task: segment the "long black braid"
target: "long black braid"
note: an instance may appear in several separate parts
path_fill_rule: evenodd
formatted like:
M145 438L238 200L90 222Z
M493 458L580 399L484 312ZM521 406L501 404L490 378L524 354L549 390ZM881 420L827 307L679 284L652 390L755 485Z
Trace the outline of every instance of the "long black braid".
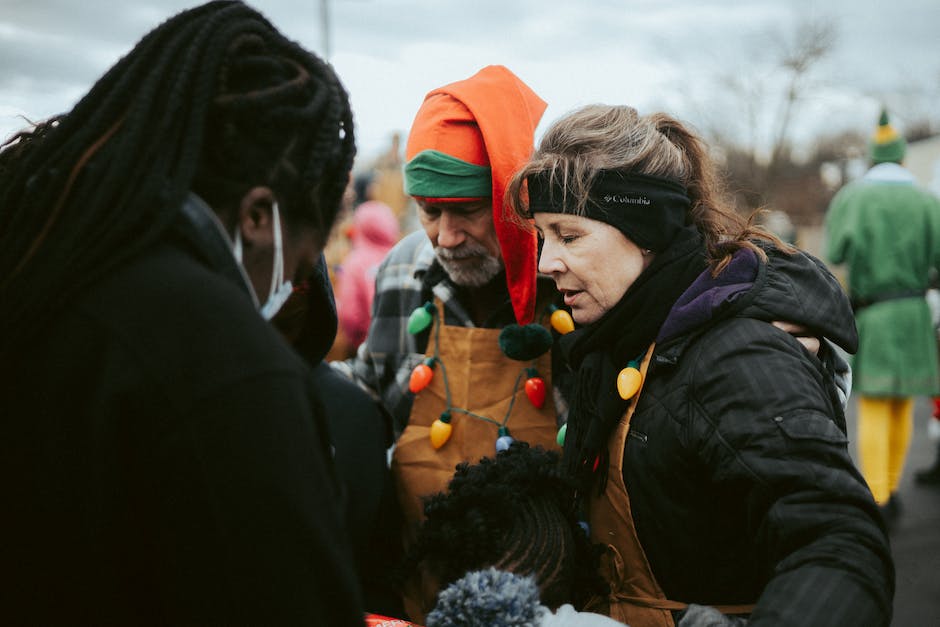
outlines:
M102 77L70 112L8 141L0 154L0 330L0 357L16 338L21 340L41 328L42 322L84 287L161 238L177 217L178 207L190 190L200 193L218 213L234 206L241 194L257 184L272 187L287 223L312 226L324 240L337 214L355 153L352 117L347 94L330 66L280 34L263 16L239 1L220 0L177 14L149 33Z

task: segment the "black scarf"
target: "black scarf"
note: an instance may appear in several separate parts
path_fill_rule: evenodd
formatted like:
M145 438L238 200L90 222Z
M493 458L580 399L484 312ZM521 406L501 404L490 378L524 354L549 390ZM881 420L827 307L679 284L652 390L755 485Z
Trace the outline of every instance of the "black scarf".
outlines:
M564 448L564 461L568 472L579 480L581 495L585 494L596 480L602 492L606 481L609 437L630 403L620 398L616 386L617 375L631 360L640 359L653 341L676 300L706 268L704 242L695 227L687 226L682 229L667 249L659 253L647 269L643 271L617 304L598 321L560 337L559 346L570 367L577 373L575 389L569 412Z

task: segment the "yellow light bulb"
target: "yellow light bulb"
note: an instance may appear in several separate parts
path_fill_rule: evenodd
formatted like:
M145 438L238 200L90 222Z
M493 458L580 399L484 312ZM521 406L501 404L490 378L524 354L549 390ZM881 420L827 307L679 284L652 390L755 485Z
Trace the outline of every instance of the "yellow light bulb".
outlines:
M556 309L551 313L550 322L553 328L561 334L566 334L574 330L574 323L572 317L567 311L560 309Z
M450 438L452 431L452 426L449 422L445 422L440 419L436 419L431 425L429 435L431 444L433 448L438 449L442 447Z
M628 366L620 371L617 378L617 386L618 392L622 399L627 400L631 399L636 394L640 387L642 380L642 376L638 369L632 366Z

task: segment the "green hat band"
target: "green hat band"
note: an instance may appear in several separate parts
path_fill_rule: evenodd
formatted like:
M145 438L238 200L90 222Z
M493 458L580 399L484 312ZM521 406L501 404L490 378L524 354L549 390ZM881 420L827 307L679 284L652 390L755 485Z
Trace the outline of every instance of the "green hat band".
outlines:
M492 176L490 167L471 164L436 150L423 150L404 166L405 193L414 196L433 198L470 198L487 197L492 195Z
M891 141L884 143L878 143L873 141L869 144L871 161L875 164L888 162L899 163L903 160L906 152L906 142L901 136Z

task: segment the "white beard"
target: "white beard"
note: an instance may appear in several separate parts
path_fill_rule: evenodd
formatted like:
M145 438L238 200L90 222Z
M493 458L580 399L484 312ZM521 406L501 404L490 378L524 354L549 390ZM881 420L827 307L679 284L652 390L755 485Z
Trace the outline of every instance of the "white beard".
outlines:
M498 275L504 266L501 259L490 254L484 246L475 242L467 241L456 248L450 249L435 247L435 255L452 281L457 285L467 287L479 287L485 285ZM480 262L473 264L453 260L479 256Z

